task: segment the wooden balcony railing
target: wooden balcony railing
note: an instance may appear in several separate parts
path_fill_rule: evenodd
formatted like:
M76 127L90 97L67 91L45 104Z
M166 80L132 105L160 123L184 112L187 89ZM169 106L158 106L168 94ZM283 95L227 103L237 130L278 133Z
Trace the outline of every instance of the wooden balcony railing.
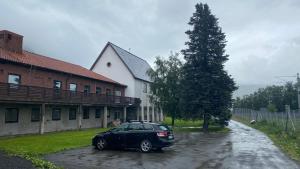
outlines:
M11 102L9 101L16 102L32 102L47 103L76 104L80 104L103 105L109 105L132 106L139 106L141 100L137 98L128 97L116 96L109 96L102 94L89 93L77 92L67 90L63 90L51 88L47 88L32 86L19 85L4 83L0 83L0 101Z

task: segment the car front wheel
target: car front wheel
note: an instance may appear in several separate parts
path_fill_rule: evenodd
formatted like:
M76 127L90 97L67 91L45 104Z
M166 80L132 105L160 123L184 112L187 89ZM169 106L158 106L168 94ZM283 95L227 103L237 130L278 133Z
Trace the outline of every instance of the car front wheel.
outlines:
M145 152L150 152L152 148L152 145L150 141L148 140L143 140L140 145L140 147L141 151L147 153Z
M96 147L98 150L102 150L106 148L106 142L103 138L99 138L97 141Z

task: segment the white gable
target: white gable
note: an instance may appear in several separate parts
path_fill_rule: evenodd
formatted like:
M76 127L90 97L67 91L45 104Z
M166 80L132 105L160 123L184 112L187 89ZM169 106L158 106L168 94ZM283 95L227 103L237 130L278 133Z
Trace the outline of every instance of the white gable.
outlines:
M107 47L100 57L98 61L94 66L92 70L93 71L100 74L110 78L122 84L124 84L128 86L125 90L125 96L131 97L135 97L135 80L133 76L126 66L120 58L115 52L109 44ZM110 66L107 64L110 63Z

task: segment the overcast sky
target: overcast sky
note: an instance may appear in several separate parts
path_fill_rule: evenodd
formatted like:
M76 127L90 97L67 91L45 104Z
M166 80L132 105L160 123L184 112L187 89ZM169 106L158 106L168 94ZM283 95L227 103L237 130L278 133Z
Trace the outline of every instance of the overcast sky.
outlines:
M127 50L130 48L132 53L145 59L152 65L155 57L159 55L165 57L169 55L170 51L179 51L185 47L183 42L187 41L187 36L183 33L189 28L187 23L195 10L194 5L201 1L185 0L178 1L170 0L91 0L87 1L61 0L42 1L34 0L19 1L7 0L0 0L0 29L11 30L24 36L24 48L30 51L71 62L89 68L95 60L107 42L112 42ZM290 78L279 79L274 76L290 76L300 72L300 0L228 0L224 1L216 0L202 1L208 4L213 12L219 19L219 23L226 35L228 43L226 50L230 57L225 67L239 85L252 84L277 84L285 80L294 80Z

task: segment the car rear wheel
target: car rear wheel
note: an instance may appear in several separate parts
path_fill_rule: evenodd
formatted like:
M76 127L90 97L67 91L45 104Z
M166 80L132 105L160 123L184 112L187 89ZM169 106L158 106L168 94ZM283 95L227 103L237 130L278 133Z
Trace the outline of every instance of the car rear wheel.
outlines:
M150 152L152 148L152 145L150 141L148 140L143 140L140 145L140 148L142 152Z
M97 141L96 147L98 150L102 150L106 148L106 142L103 138L99 138Z

